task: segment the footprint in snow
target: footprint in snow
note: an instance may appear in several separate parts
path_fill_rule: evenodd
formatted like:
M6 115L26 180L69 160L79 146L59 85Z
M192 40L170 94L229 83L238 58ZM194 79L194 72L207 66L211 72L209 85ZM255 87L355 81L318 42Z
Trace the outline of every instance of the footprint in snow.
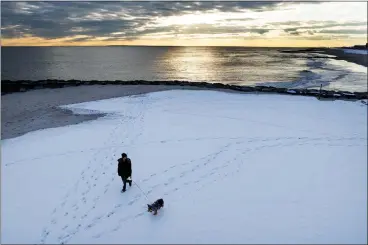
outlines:
M94 235L94 236L92 237L96 239L101 237L102 236L102 232L101 234Z
M93 227L95 224L90 224L84 229L87 230Z
M118 204L113 207L115 208L119 208L123 205L122 204Z
M141 214L137 214L137 215L133 217L136 218L137 218L145 214L143 213L139 213Z

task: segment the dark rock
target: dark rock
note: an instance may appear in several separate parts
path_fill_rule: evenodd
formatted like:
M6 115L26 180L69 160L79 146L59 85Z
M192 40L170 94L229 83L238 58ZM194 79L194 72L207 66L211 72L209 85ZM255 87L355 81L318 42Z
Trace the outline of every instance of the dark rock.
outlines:
M306 94L319 94L319 90L313 89L307 89L306 92Z
M110 84L119 85L168 85L184 87L185 86L189 86L212 89L214 88L219 89L227 89L237 91L245 92L268 93L290 94L294 95L311 96L325 98L357 99L361 100L364 99L368 99L368 92L355 92L353 93L345 91L335 91L311 89L294 89L280 88L269 86L245 86L226 84L215 82L217 83L203 82L192 82L176 80L164 81L156 81L136 80L124 81L120 80L110 81L99 81L95 80L89 81L84 81L72 79L70 80L62 80L48 79L46 80L41 80L37 81L25 80L18 81L4 80L1 82L2 94L18 92L23 92L34 89L53 88L58 88L85 85L106 85Z
M262 92L269 92L274 93L275 92L275 88L273 87L264 87L259 90Z
M274 88L275 92L278 93L287 93L287 89L285 88Z
M368 99L368 93L366 92L354 92L355 97L358 99Z
M242 92L254 92L257 90L253 87L247 86L241 86L240 89Z
M226 88L227 86L225 84L219 83L214 83L212 84L214 88Z
M292 89L288 89L286 92L289 94L298 94L298 92L297 91Z

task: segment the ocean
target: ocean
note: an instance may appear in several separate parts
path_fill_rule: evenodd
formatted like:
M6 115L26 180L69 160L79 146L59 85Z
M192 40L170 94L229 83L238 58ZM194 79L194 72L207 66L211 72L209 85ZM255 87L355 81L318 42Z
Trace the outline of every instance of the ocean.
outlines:
M1 47L1 80L35 80L54 79L67 80L71 79L82 80L175 80L215 82L240 85L266 85L291 88L318 88L322 84L324 89L334 90L357 91L367 91L367 67L345 61L332 59L329 55L314 53L297 54L293 53L284 53L280 51L291 49L265 48L228 47L148 47L126 46L115 46L111 47Z

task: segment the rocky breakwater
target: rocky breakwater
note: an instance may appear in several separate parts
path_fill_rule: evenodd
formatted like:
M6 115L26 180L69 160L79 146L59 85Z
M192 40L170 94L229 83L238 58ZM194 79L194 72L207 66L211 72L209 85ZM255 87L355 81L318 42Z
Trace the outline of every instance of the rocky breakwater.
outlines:
M3 80L1 83L1 89L2 95L18 92L23 92L36 89L48 89L70 87L74 86L91 85L156 85L179 86L193 87L207 89L224 89L243 92L256 93L272 93L305 96L313 96L322 99L339 99L362 100L368 99L368 92L362 92L334 91L319 89L296 89L280 88L269 86L245 86L217 83L199 82L177 81L146 81L142 80L126 81L121 81L117 80L113 81L98 81L94 80L90 81L70 80L51 80L29 81L15 81Z

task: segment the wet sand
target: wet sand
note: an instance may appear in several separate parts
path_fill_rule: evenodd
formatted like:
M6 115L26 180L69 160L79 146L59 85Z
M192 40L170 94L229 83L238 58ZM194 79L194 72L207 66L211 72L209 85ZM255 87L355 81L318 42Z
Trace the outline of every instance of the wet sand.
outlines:
M367 67L368 67L368 55L359 54L349 53L345 53L343 50L339 49L328 49L324 50L326 54L333 55L335 55L337 60L343 60L357 64Z
M153 92L177 89L187 89L196 90L205 88L153 85L126 85L122 86L116 85L92 85L90 86L85 86L51 89L40 89L19 93L6 94L1 96L1 139L8 139L16 137L37 130L77 124L86 121L96 119L104 115L75 115L70 111L59 108L57 106L119 97L143 94Z
M357 64L367 67L368 65L368 55L351 53L345 53L343 49L341 48L308 48L306 49L286 50L281 51L281 52L286 53L294 53L296 54L301 53L314 54L312 53L326 54L336 56L334 57L327 57L329 58L337 60L343 60Z

